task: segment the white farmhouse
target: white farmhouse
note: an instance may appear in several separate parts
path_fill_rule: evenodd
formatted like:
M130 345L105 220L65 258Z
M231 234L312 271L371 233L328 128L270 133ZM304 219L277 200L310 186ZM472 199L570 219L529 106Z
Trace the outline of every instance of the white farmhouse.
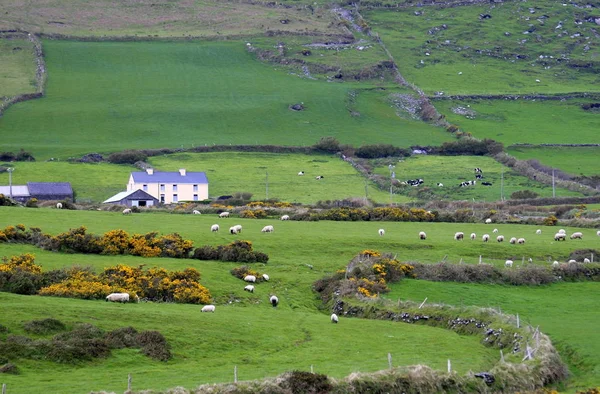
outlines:
M208 181L205 172L188 172L184 169L181 169L177 172L165 172L157 171L149 168L144 172L131 172L127 187L127 191L132 191L140 189L157 198L160 203L169 204L181 201L199 201L208 199Z

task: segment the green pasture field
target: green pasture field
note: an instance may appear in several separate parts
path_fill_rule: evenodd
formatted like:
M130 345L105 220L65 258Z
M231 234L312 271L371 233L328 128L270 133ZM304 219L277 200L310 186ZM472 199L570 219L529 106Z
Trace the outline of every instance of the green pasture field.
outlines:
M500 201L502 189L504 198L508 199L513 192L523 190L531 190L543 197L552 197L552 187L524 177L489 157L479 156L439 156L423 155L421 156L412 156L396 163L394 170L397 181L405 181L411 179L423 179L425 183L417 187L408 185L399 187L399 193L414 198L424 194L427 198L441 199L487 201ZM556 188L556 196L576 196L580 194L566 189ZM391 175L387 164L375 168L374 172L386 176ZM483 179L475 180L474 167L483 169ZM462 181L477 180L475 186L459 187ZM492 186L484 186L480 184L485 181L492 183ZM436 183L442 183L444 187L438 187Z
M521 2L508 2L488 5L445 8L425 7L418 9L411 7L402 9L362 11L363 16L380 36L394 57L403 76L429 94L440 91L446 94L496 94L553 93L598 91L600 84L597 61L592 61L593 67L570 67L578 62L588 64L599 47L599 40L593 35L594 24L585 22L581 25L575 25L575 19L583 19L584 11L572 5L564 7L559 2L537 2L533 4ZM563 21L563 29L555 29L559 21ZM480 14L490 15L492 19L481 19ZM529 12L530 6L536 9L534 15ZM420 16L415 16L415 11L423 12ZM522 33L534 29L533 34ZM571 38L577 32L582 36Z
M331 200L355 197L365 198L365 178L351 166L335 155L312 155L232 152L218 152L216 153L183 153L171 155L151 157L148 161L154 167L162 171L176 171L180 168L185 168L189 171L205 171L209 180L209 195L215 198L222 195L231 195L237 192L251 192L255 200L267 200L267 172L268 174L268 198L274 198L283 201L313 204L320 200ZM367 190L368 198L381 202L390 202L389 194L369 182ZM394 196L393 202L407 202L407 198L403 196ZM304 177L296 175L301 171L305 171ZM314 178L320 175L325 177L319 181Z
M52 157L63 158L91 152L102 153L134 148L188 147L215 144L313 145L323 136L334 136L341 142L356 145L381 142L399 146L422 145L437 145L452 138L445 130L419 122L400 119L385 99L365 104L359 99L357 109L362 116L351 116L347 103L349 90L375 87L367 83L328 83L301 79L256 61L246 49L245 41L227 42L139 42L135 43L109 42L98 43L59 41L44 41L49 76L46 96L42 99L20 103L9 108L0 120L4 150L26 148L40 161ZM289 110L289 105L303 102L306 110L298 112ZM381 97L387 97L392 91L380 91Z
M545 166L556 168L573 175L582 175L589 176L600 175L600 147L532 147L510 146L507 150L510 155L522 160L535 159Z
M572 144L598 143L598 126L600 119L600 114L583 110L580 105L585 102L593 102L593 100L571 100L564 102L556 100L540 101L482 100L472 101L468 100L462 101L436 101L435 105L438 110L445 115L449 122L457 124L462 130L472 133L475 137L480 139L489 138L503 143L507 146L520 143L540 144L545 143ZM474 119L468 119L463 115L456 114L452 110L461 107L475 112Z
M572 249L598 247L599 240L592 229L583 229L584 240L553 243L554 228L542 228L543 235L536 235L534 226L496 224L357 222L282 222L277 220L221 219L214 215L147 213L124 215L112 212L14 208L2 207L0 213L3 223L40 227L44 232L56 234L85 224L91 233L100 234L118 227L134 234L158 230L162 234L177 232L197 245L227 243L234 239L251 240L255 249L270 254L269 263L253 265L259 272L270 274L271 281L258 284L254 295L243 291L243 283L228 272L241 264L210 261L51 253L28 245L0 244L0 257L32 252L46 271L74 265L91 266L97 271L116 264L156 266L178 271L192 265L202 273L201 283L209 288L217 306L216 314L199 314L199 306L164 304L115 305L102 302L0 294L4 314L0 321L15 334L22 334L21 323L36 318L54 317L68 323L89 322L106 329L132 325L138 329L159 329L172 344L175 359L165 364L149 361L134 350L117 351L109 359L73 368L44 362L18 361L22 374L4 379L12 393L36 388L58 389L63 382L69 381L72 392L87 390L122 390L129 372L133 374L134 389L173 387L179 385L188 387L207 382L231 381L233 366L237 365L240 380L274 376L288 369L308 370L312 364L316 371L340 378L354 371L371 371L387 368L387 353L392 352L394 365L425 363L444 370L446 360L451 358L453 368L461 371L482 370L498 359L498 352L478 347L476 338L463 338L447 332L389 322L343 319L338 326L332 326L326 313L318 312L319 301L310 288L314 281L343 268L355 254L367 248L395 254L402 261L436 262L445 257L450 262L476 263L480 254L484 261L501 266L506 258L514 258L518 266L522 256L532 256L537 264L547 264L547 259L564 261ZM524 245L481 243L479 236L485 232L492 234L493 226L506 236L527 237ZM544 324L552 316L565 318L564 308L547 309L546 320L522 313L532 324ZM591 308L581 306L574 315L580 322L588 316L586 324L595 324ZM478 241L453 241L455 231L477 232ZM228 226L240 223L244 231L238 238L226 233ZM273 293L280 297L281 303L277 310L269 306L266 298ZM527 294L528 287L510 287L511 295ZM266 224L273 224L276 232L265 234L259 231ZM222 231L212 234L209 229L213 223L220 223ZM578 346L582 341L565 338L564 345ZM420 242L417 235L420 230L427 231L428 239ZM386 236L379 237L377 228L385 228ZM571 284L574 290L590 284ZM551 324L541 326L553 335ZM406 281L397 286L411 285L412 281ZM595 293L589 290L590 301ZM569 234L576 229L566 228Z
M44 0L33 3L21 0L5 0L0 5L0 30L19 29L36 33L68 35L79 37L140 37L204 37L220 39L221 37L261 34L268 30L299 33L308 31L332 34L341 34L342 30L332 23L332 15L325 9L288 8L270 7L241 3L219 2L204 0L189 2L116 2L109 0L94 1L76 0L65 2L58 0ZM288 23L283 24L279 21L288 19Z
M32 93L36 91L35 72L35 63L32 43L26 39L10 38L0 37L0 97L11 97L19 94L28 93Z
M563 361L568 363L572 378L562 392L573 392L598 386L598 378L600 374L600 364L598 355L600 351L600 333L596 328L600 318L597 307L600 300L600 282L578 283L563 283L537 287L522 286L518 287L491 285L434 282L415 280L406 280L393 286L392 292L385 295L385 298L421 301L427 297L427 303L442 303L454 305L473 305L484 307L500 308L504 312L514 315L518 313L523 324L529 324L549 335L561 354ZM574 354L567 356L571 350L575 350Z

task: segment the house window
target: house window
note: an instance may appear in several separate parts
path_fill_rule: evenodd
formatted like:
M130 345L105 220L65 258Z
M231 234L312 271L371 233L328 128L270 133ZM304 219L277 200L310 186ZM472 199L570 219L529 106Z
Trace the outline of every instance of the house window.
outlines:
M173 184L173 192L177 192L178 191L177 188L177 184Z
M193 197L193 201L198 201L198 194L194 194Z
M166 195L162 194L160 196L160 203L165 203L165 196Z
M149 185L145 184L143 186L143 191L147 191L146 192L148 191L148 186Z
M177 194L173 194L173 202L178 202L178 196Z
M162 184L160 186L160 191L163 192L165 191L165 186L166 185Z
M198 186L199 185L195 184L193 186L193 192L198 192Z

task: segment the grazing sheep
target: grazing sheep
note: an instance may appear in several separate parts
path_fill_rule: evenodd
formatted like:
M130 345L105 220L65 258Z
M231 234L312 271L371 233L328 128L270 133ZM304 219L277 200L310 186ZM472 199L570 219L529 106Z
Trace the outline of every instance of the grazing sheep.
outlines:
M379 236L381 236L385 235L385 230L383 229L379 229L378 232Z
M591 262L590 259L586 258L584 258L583 263L590 263Z
M131 214L132 212L132 210L128 208L126 209L124 209L122 213L123 213L123 215Z
M583 235L581 232L577 232L573 233L570 237L572 239L582 239Z
M130 298L129 294L127 293L111 293L106 297L106 301L116 302L120 302L124 303L129 302Z
M511 237L509 241L510 244L516 244L517 240L517 238L515 237Z
M523 238L519 238L517 241L518 244L523 244L525 243L525 239Z
M505 265L505 267L512 267L513 265L513 261L511 260L506 260Z
M444 185L441 183L437 183L438 188L439 187L443 187Z
M230 214L230 212L224 211L223 213L222 211L219 215L220 218L228 218Z
M254 286L252 285L248 285L244 287L244 290L249 292L252 293L254 292Z
M541 231L543 230L539 229L537 231L536 229L536 234L539 235L543 232Z
M298 176L303 176L304 175L304 171L300 171L298 174Z
M63 208L63 204L59 202L59 203L56 204L56 208L58 209L62 209Z
M560 229L558 232L558 233L565 234L566 234L566 231L564 229Z
M496 227L494 230L493 228L493 233L498 233L498 229Z
M194 211L192 213L196 215L202 214L199 212L201 211L196 210L192 210Z
M339 320L338 316L334 313L333 313L330 318L332 323L336 324L340 321Z
M268 226L264 226L262 230L261 231L261 232L266 233L270 233L274 231L274 227L271 225L266 225Z
M285 221L290 219L289 215L285 215L281 216L280 220Z
M243 280L247 282L255 283L256 281L256 276L252 275L246 275Z
M213 305L204 305L206 306L202 307L201 312L210 312L214 313L215 311L215 306Z
M475 240L477 236L475 233L471 233L470 238L471 240Z
M561 265L560 264L558 261L554 261L552 264L552 268L557 268Z
M234 234L232 235L238 234L238 232L235 226L231 227L229 229L230 234Z
M211 226L211 232L218 232L220 228L221 227L217 224L215 224Z
M419 234L419 239L424 240L426 240L427 237L425 232L421 231Z
M560 232L555 234L554 239L556 241L565 241L566 239L566 234Z
M482 241L484 242L488 242L490 238L490 235L488 234L484 234L482 237Z
M279 302L278 297L274 295L272 295L269 300L271 304L273 307L277 307Z
M492 219L491 218L487 218L485 221L486 224L488 224L492 223Z
M320 180L324 178L324 176L320 175L321 176L316 176L315 178L316 180Z
M265 281L269 281L270 277L269 279L269 275L265 274L262 275L262 276Z
M504 241L504 237L503 235L499 235L498 237L497 235L497 242L502 242Z
M240 224L234 226L234 227L237 231L239 233L243 232L242 231L242 225L238 225Z
M596 232L597 236L600 236L600 230L598 232L597 230L597 234Z
M462 232L456 232L454 236L454 239L457 240L463 240L464 237L464 233Z
M572 259L567 262L569 263L576 263L576 260Z

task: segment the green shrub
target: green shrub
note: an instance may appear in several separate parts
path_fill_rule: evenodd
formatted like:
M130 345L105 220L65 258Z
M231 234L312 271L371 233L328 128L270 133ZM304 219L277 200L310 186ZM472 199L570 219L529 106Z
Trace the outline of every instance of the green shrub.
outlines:
M312 149L317 152L324 153L335 153L339 152L344 149L336 138L328 136L329 137L322 137L317 143L312 146Z
M132 150L124 150L126 151L117 152L110 154L107 159L110 163L117 164L134 164L139 161L144 161L149 157L146 153L142 151Z
M111 348L119 349L124 348L132 348L138 346L137 337L138 333L136 329L132 327L122 327L109 332L105 336L105 340L108 346Z
M533 199L539 197L539 194L534 192L530 190L519 190L521 191L516 191L511 194L511 199Z
M327 393L331 391L332 386L326 375L300 371L295 370L285 374L284 379L281 386L294 394L303 394L307 393L314 394Z
M163 335L157 331L144 331L139 333L136 338L139 346L141 346L141 352L149 357L159 361L168 361L172 356L169 347L170 347Z
M64 331L66 328L65 324L58 320L53 318L48 318L44 319L38 320L33 320L25 323L24 326L25 331L35 334L41 335L48 334L54 332L60 331Z
M0 367L0 373L17 374L21 373L19 371L19 370L16 365L13 364L9 362L1 366Z
M410 156L410 151L406 149L399 148L392 145L380 144L374 145L365 145L358 148L355 153L357 157L369 159L378 158L391 157Z

